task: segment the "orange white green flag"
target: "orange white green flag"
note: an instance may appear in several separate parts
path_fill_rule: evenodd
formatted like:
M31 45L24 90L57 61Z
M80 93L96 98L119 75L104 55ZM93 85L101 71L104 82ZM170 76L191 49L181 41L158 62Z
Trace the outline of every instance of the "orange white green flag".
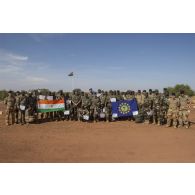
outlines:
M62 100L38 100L38 112L44 113L47 112L62 111L66 110L65 109L65 104L64 99Z

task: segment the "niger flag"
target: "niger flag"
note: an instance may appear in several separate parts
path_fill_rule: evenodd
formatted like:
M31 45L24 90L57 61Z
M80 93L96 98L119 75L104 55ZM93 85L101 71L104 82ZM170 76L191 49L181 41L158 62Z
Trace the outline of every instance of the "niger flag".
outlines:
M38 103L38 112L44 113L45 112L63 111L65 110L65 107L64 100L39 100Z

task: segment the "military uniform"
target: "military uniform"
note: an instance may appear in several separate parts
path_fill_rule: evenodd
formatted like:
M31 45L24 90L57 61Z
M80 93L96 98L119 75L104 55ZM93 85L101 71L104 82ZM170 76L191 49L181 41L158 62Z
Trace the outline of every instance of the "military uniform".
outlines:
M22 125L26 123L25 117L25 113L27 108L27 98L23 92L20 99L20 122Z
M72 111L73 109L72 119L78 120L79 114L79 110L81 107L82 102L81 97L76 91L76 93L74 92L71 98L72 104Z
M11 124L13 125L15 121L14 110L15 103L15 99L12 95L12 92L9 92L9 94L7 98L5 98L4 103L5 105L6 103L6 114L5 121L6 125L10 125L10 116L11 118Z
M29 93L28 97L27 95L26 104L25 119L25 120L27 123L35 121L36 105L37 107L36 103L37 105L36 97L33 97L31 93Z
M85 94L85 95L82 100L82 104L81 108L78 109L78 118L79 122L81 120L83 120L83 116L86 115L90 117L90 112L91 100L88 95L89 94Z
M149 94L146 94L144 99L143 102L142 107L142 111L145 123L149 124L151 120L152 112L152 102L148 95Z
M153 103L153 124L156 124L161 125L160 119L160 115L161 103L161 98L159 94L157 92L154 96Z
M168 96L166 94L162 94L161 97L160 102L161 100L160 109L160 115L159 113L160 123L161 125L166 124L167 120L167 114L169 105L168 104Z
M67 121L70 120L70 117L72 113L72 108L71 103L72 105L71 99L68 93L66 93L65 96L65 110L68 111L69 111L69 115L66 115L64 116Z
M99 115L101 111L100 105L101 105L100 99L96 96L94 96L93 100L92 98L92 103L90 107L90 114L94 121L97 121L99 117Z
M140 90L139 89L137 95L136 93L136 98L139 110L141 110L142 109L142 105L144 101L143 94L142 95Z
M179 106L179 102L177 98L175 97L175 93L174 96L169 98L168 103L169 106L167 116L167 127L170 127L172 122L173 122L174 129L175 128L177 128L178 118Z
M181 95L180 97L179 95L179 102L180 106L179 111L179 127L183 126L184 124L186 128L189 128L189 120L188 122L189 113L190 101L189 97L185 95Z
M15 121L17 125L19 122L19 110L20 98L20 94L21 93L17 92L15 98Z

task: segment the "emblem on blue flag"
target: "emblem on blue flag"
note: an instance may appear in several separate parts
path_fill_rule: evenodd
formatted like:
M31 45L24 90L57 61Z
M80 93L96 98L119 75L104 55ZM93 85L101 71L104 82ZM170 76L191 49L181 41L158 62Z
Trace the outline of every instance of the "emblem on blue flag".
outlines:
M115 118L122 117L126 117L138 115L138 107L137 102L134 98L133 100L127 100L112 102L112 116Z

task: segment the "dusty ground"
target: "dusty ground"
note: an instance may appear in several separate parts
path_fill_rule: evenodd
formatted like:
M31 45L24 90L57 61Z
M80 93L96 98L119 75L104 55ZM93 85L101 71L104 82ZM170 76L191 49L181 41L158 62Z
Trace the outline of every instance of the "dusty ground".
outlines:
M109 123L101 122L96 124L90 123L68 122L51 122L39 124L33 124L29 126L24 126L16 125L8 127L4 126L4 115L0 115L0 162L195 162L195 124L189 129L176 129L143 124L136 124L133 122L124 121ZM195 121L195 109L191 115L191 120ZM3 110L2 105L0 105L0 110Z

